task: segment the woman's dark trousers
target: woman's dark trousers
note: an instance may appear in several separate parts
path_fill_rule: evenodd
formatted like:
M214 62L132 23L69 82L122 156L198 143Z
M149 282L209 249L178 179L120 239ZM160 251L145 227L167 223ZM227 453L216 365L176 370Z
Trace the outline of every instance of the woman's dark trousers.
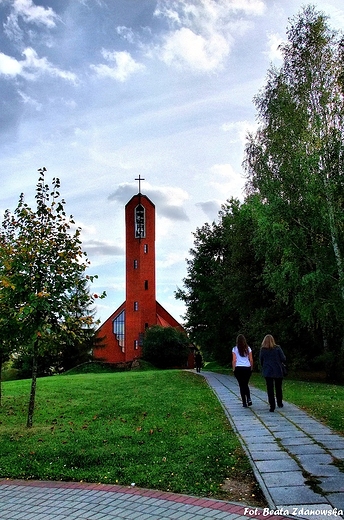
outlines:
M251 367L235 367L234 374L237 380L239 385L240 393L242 400L244 406L247 406L247 403L251 400L250 395L250 390L248 385L251 375L252 372Z
M268 397L269 404L271 410L275 410L276 405L275 400L275 393L276 395L277 404L280 408L283 404L282 386L283 378L279 378L265 377Z

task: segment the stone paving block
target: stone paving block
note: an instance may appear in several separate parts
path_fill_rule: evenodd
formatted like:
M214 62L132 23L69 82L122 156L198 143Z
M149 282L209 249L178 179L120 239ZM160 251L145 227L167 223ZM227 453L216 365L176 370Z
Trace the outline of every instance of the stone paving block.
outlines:
M332 448L330 450L331 455L336 458L340 460L344 460L344 449L340 449Z
M331 505L335 508L339 509L344 510L344 493L331 493L327 495L327 498Z
M293 446L300 446L308 443L309 440L308 437L302 438L298 437L294 437L290 436L292 437L285 437L279 441L286 447Z
M311 461L304 461L303 460L302 465L303 469L312 475L317 477L324 476L331 476L335 477L339 475L340 473L338 469L333 465L327 464L329 465L319 464L318 463Z
M339 449L344 449L344 439L341 437L334 435L314 435L314 437L315 441L325 445L330 448Z
M271 453L276 451L279 452L284 452L284 450L280 447L279 447L277 442L273 441L271 441L268 447L268 453ZM255 451L259 452L260 451L265 451L265 453L267 452L267 448L265 446L263 449L262 445L259 447L255 447Z
M302 463L300 464L311 462L318 464L331 464L333 461L332 457L328 454L326 453L322 453L324 454L301 454L297 455L297 459Z
M264 476L264 482L270 491L270 487L293 486L305 486L305 478L304 478L301 470L297 471L283 472L266 473Z
M315 493L309 488L305 486L283 486L279 487L273 487L268 490L275 504L279 506L283 505L286 506L293 504L298 505L296 504L304 505L305 503L314 504L320 504L326 502L323 496Z
M315 421L316 420L303 419L299 418L298 421L297 426L311 435L316 435L314 434L321 435L321 434L326 435L332 433L330 429L326 426L325 426L320 423Z
M137 518L137 520L160 520L160 518L158 516L154 515L150 515L145 513L141 513ZM118 517L113 517L113 520L117 520Z
M253 450L249 450L251 456L253 460L259 461L274 460L289 460L289 455L278 447L277 448L276 450L270 450L270 446L268 450L260 450L260 451L255 449Z
M88 512L84 512L83 514L85 517L86 515L88 520L104 520L108 515L101 512L97 512L89 511ZM120 510L116 510L117 512L126 511L123 509L118 509Z
M121 518L123 519L127 518L129 520L141 520L141 514L140 512L128 511L128 516L126 517L122 516ZM106 517L102 520L107 520L107 517ZM113 518L115 518L114 516Z
M267 445L270 441L271 443L271 436L268 432L263 435L259 435L257 436L253 433L244 433L240 435L242 436L242 438L249 444L256 444L260 443L260 445Z
M278 460L260 461L256 461L255 464L260 472L263 474L263 478L265 478L264 473L279 472L298 471L300 468L294 460L290 459L291 460Z
M310 444L294 445L292 445L288 447L288 451L289 451L295 455L303 455L310 454L319 455L328 453L323 449L323 448L316 444L310 442Z
M229 520L229 514L226 512L220 512L216 511L213 517L210 518L213 518L215 520ZM184 520L184 519L185 518L181 519Z
M295 431L298 431L296 427L287 423L283 422L276 424L276 422L275 422L269 426L268 427L269 431L270 431L275 435L273 436L278 436L278 432L282 434L286 432L289 433L293 427L294 429L295 427Z
M189 513L185 512L182 513L183 516L178 518L180 518L180 520L194 520L196 518L194 514ZM162 517L166 520L170 520L171 517L169 516L167 517ZM200 518L199 516L198 518Z
M301 443L305 442L305 443L309 442L309 438L306 434L291 427L291 428L279 433L274 434L275 437L279 439L283 442L284 440L293 439L298 442Z
M340 492L344 493L344 477L343 472L342 474L336 477L324 477L320 479L321 481L320 486L323 491L328 492ZM344 508L344 502L343 504L343 510Z
M170 519L176 520L180 520L183 517L184 513L180 511L165 511L167 512L163 515L160 516L162 517L166 517Z
M242 424L241 420L239 419L234 418L232 421L241 436L248 435L246 436L261 438L265 436L269 435L269 431L266 429L258 428L254 425L247 423L244 427Z

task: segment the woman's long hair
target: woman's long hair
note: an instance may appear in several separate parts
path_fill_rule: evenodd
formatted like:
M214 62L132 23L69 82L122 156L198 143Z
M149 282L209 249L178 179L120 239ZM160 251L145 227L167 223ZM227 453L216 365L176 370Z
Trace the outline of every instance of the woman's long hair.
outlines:
M262 342L262 348L265 348L270 349L275 347L276 345L275 341L272 335L269 334L265 336Z
M240 333L237 337L236 344L237 347L240 355L242 357L247 357L249 353L248 349L248 345L245 336L241 334Z

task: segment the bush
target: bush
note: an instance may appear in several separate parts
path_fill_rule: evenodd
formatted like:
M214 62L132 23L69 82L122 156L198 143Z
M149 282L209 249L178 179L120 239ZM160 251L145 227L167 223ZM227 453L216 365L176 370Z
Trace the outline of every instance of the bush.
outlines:
M189 341L186 334L172 327L162 327L157 325L147 329L143 344L143 359L151 363L158 368L165 368L182 367L186 366L189 352Z

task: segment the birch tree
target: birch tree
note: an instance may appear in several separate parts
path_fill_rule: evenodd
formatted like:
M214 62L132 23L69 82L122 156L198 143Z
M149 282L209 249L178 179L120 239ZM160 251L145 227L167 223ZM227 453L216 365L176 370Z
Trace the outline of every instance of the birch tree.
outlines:
M312 6L307 6L291 20L287 32L287 42L282 45L283 65L279 68L273 67L269 70L265 87L254 99L257 110L258 131L250 136L247 144L244 164L248 177L247 192L259 194L264 206L265 215L260 222L259 248L265 249L265 279L272 290L287 302L291 300L305 323L313 327L322 327L325 339L335 327L343 337L344 307L344 267L343 263L344 195L343 156L344 104L343 89L344 71L343 36L330 28L327 17Z

